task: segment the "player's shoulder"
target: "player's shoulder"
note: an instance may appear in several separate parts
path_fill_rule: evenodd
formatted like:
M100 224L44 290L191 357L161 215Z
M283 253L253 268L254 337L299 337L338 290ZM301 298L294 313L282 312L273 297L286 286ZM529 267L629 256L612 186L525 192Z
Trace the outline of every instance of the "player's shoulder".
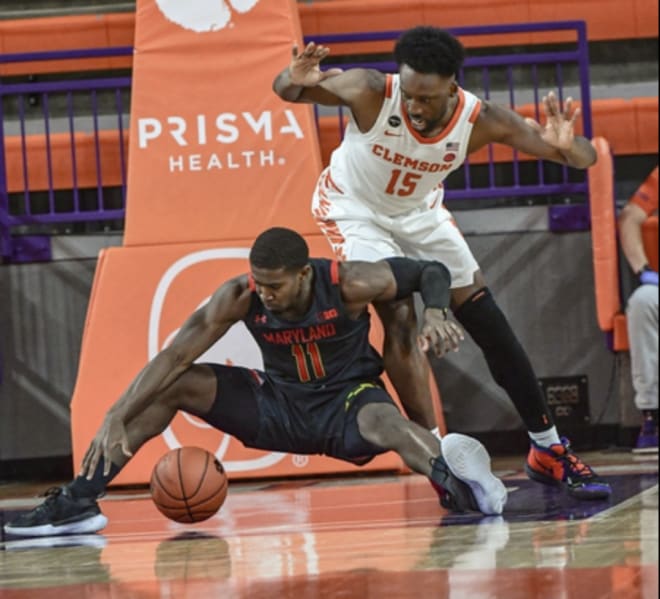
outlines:
M251 287L252 276L248 273L242 273L231 278L226 281L226 284L230 287L239 290L246 289Z
M502 115L502 107L496 104L489 100L485 99L480 99L481 105L479 113L475 124L481 121L486 121L496 119Z
M378 92L383 92L386 88L388 79L388 75L377 70L373 69L364 69L365 74L365 78L368 86L371 90Z
M216 295L230 297L236 300L248 298L255 289L253 281L251 277L248 273L244 273L226 280L216 291Z
M248 274L242 274L226 280L218 287L212 295L208 303L204 307L208 318L213 321L238 321L247 315L252 301L252 287Z

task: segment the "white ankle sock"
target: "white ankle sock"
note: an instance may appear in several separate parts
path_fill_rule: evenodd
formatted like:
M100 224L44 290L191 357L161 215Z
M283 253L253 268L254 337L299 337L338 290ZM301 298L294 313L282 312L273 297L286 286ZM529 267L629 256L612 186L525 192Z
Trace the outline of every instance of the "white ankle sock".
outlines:
M436 427L430 430L431 434L435 436L438 440L441 440L442 438L438 427Z
M549 447L552 445L561 443L556 427L552 426L551 428L545 431L538 432L534 433L532 432L528 432L529 437L538 445L542 447Z

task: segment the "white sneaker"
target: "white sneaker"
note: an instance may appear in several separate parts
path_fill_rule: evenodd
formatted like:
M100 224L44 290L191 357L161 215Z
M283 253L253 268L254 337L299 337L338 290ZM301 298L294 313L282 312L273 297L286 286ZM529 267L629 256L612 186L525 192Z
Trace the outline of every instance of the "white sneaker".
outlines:
M441 443L444 460L452 473L469 486L482 513L492 515L501 514L508 498L507 491L502 481L493 475L490 464L490 457L485 447L477 440L471 437L456 433L450 433L443 437Z

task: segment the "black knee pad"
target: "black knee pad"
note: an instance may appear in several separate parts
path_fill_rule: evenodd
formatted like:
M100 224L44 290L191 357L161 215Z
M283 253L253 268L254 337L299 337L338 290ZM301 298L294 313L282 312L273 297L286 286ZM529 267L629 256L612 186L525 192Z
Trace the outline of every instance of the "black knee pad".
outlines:
M484 352L489 348L503 346L508 347L519 346L520 350L524 352L518 341L505 316L496 303L489 289L485 287L477 291L454 312L456 318Z
M476 292L454 312L456 318L470 335L481 349L494 379L508 394L529 430L533 432L544 430L552 426L552 420L530 361L503 313L497 305L488 288L484 287Z

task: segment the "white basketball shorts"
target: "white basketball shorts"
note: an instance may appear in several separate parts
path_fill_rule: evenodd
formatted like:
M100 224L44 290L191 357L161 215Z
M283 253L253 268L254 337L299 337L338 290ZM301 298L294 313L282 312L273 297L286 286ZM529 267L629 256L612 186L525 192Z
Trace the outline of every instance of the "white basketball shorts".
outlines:
M312 213L317 223L329 241L337 257L343 260L375 261L389 257L402 256L417 259L436 260L445 264L450 271L452 279L451 288L459 288L472 284L474 273L480 268L450 213L441 203L433 205L437 198L436 192L418 208L403 214L391 217L380 214L372 207L363 202L339 192L332 183L327 180L327 169L321 175L312 199Z

